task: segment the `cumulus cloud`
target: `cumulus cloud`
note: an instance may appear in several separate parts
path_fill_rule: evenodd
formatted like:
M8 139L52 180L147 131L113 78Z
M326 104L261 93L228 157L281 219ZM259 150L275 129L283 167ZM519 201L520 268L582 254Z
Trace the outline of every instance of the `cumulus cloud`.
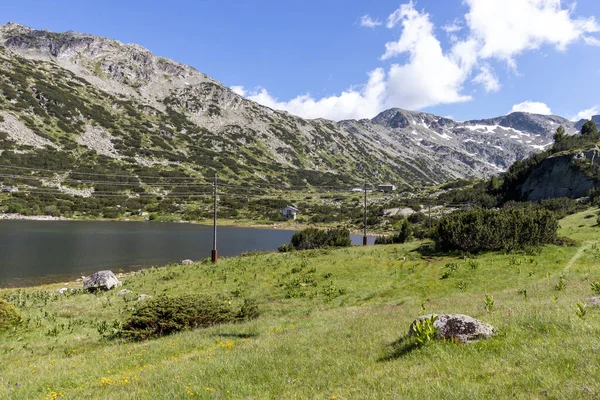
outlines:
M399 30L399 39L386 42L381 61L392 61L387 70L382 67L370 71L367 83L349 88L340 94L319 98L306 94L287 101L280 101L263 88L248 91L240 86L232 86L235 92L267 106L309 118L323 117L332 119L361 118L372 117L387 108L395 107L419 109L436 105L463 102L471 100L469 93L464 93L466 82L481 85L486 92L498 92L502 86L491 64L494 59L504 62L513 73L517 74L517 58L521 53L550 45L561 51L576 42L597 46L600 42L594 35L600 31L600 27L593 17L579 18L574 16L574 4L564 9L560 0L462 0L467 9L464 19L453 20L441 28L450 36L450 44L445 50L435 34L435 27L427 11L415 9L415 3L411 0L390 14L386 21L386 26L394 31ZM527 101L513 106L513 111L524 111L545 114L550 114L550 108L543 103ZM373 20L368 14L361 17L360 24L366 27L374 27L384 24L378 20ZM395 63L394 58L403 57L403 63Z
M542 102L537 102L528 100L521 103L513 105L513 106L509 113L516 112L524 112L536 114L548 115L552 114L551 110L548 105Z
M578 113L571 117L571 121L578 121L582 119L591 119L593 115L594 116L600 114L600 107L598 106L593 106L591 108L579 111Z
M390 68L388 76L388 96L386 106L418 109L437 104L462 102L470 100L470 96L460 94L463 84L469 72L471 61L457 53L444 54L441 44L434 34L434 27L427 13L416 11L412 2L400 7L395 13L390 16L390 24L394 25L401 24L403 29L400 37L397 41L385 43L386 52L380 57L384 60L408 53L409 61L403 65L393 64Z
M360 22L360 26L370 28L374 28L378 26L382 25L382 22L376 19L375 20L371 18L368 14L366 14L361 17Z
M480 56L484 58L496 58L514 61L514 57L527 50L536 49L544 45L553 45L560 51L566 50L567 46L585 37L589 34L599 32L600 28L594 17L584 18L572 18L573 8L562 9L561 0L464 0L470 9L465 17L471 36L481 42Z
M231 86L230 89L235 93L241 96L245 96L246 94L246 92L243 86L235 85L233 86Z
M259 88L247 94L247 98L274 109L284 110L307 118L315 118L324 117L337 120L356 118L362 116L375 116L381 109L386 91L385 71L379 68L370 72L367 84L359 88L351 88L339 95L316 99L309 95L303 95L286 102L280 101L263 88Z

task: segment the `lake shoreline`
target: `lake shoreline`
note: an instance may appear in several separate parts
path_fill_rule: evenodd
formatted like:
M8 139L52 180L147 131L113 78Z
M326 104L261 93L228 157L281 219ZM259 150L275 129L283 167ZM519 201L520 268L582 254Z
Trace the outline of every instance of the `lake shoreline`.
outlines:
M145 217L112 219L96 218L74 218L49 216L43 215L29 216L18 214L12 214L0 213L0 221L13 221L17 220L28 221L72 221L77 222L81 221L86 222L138 222L161 223L186 224L209 226L213 226L213 220L208 220L187 221L181 220L149 220ZM255 222L250 220L239 220L217 219L217 226L247 228L299 231L308 228L329 229L338 227L330 225L287 223L282 222L276 223ZM388 232L373 231L367 230L367 237L389 234ZM348 228L351 234L356 235L363 235L364 231L354 228Z
M111 270L116 273L122 273L159 266L179 263L187 258L197 262L208 260L211 253L213 237L212 225L205 223L174 223L152 223L145 221L132 221L128 224L107 220L54 219L29 217L29 218L0 219L0 288L30 287L44 284L66 282L103 270ZM282 224L275 227L255 227L231 223L220 225L217 232L219 256L232 257L254 252L276 252L279 247L289 242L298 227ZM353 234L351 238L354 245L362 244L362 236ZM369 236L369 243L374 243L374 236Z

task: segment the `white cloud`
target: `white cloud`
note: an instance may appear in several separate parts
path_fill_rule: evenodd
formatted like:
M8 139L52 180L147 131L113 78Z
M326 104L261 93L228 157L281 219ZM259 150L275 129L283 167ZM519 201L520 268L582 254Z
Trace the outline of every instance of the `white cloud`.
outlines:
M380 67L370 72L368 82L362 86L352 87L339 94L316 99L308 93L287 101L280 101L263 88L248 92L242 87L231 87L237 93L262 104L308 118L320 117L333 119L360 118L371 117L387 108L395 107L419 109L436 105L470 101L472 96L463 92L465 83L470 82L481 85L488 92L495 92L501 89L501 84L491 64L491 59L502 60L514 74L518 74L517 59L521 53L547 45L554 46L559 52L576 42L582 42L588 45L600 45L600 40L591 35L600 31L600 27L593 17L579 18L574 16L574 4L564 9L560 0L462 0L468 9L464 19L456 19L441 28L449 35L451 45L445 50L435 34L435 27L427 12L415 10L415 3L411 0L389 15L386 22L388 28L401 27L399 39L386 43L381 60L386 61L399 56L407 57L403 63L392 63L387 71ZM513 111L523 111L546 114L551 112L549 107L542 103L527 101L513 106ZM374 27L384 24L378 20L373 20L368 14L361 17L361 26ZM455 33L461 31L461 40Z
M456 18L453 22L449 23L448 23L440 28L444 31L449 34L452 34L460 31L464 29L464 25L457 19Z
M586 36L585 38L584 36L584 42L588 45L593 46L600 47L600 40L594 37L590 36Z
M480 68L480 73L473 78L473 82L478 83L484 86L485 90L488 92L496 92L500 90L501 86L498 79L489 65L485 64Z
M414 4L412 0L410 0L409 3L402 5L396 10L388 16L387 21L386 27L390 29L394 28L398 23L402 21L406 13L419 14L414 8Z
M484 58L496 58L514 61L514 57L527 50L536 49L543 45L553 45L560 51L566 50L567 46L585 37L590 33L600 32L600 27L593 17L585 18L572 18L573 7L562 9L561 0L464 0L469 7L469 11L465 16L471 35L481 42L480 56Z
M548 115L552 114L551 110L547 104L540 102L536 102L528 100L521 103L513 105L512 110L508 113L517 112L524 112L536 114Z
M415 10L412 2L400 7L390 18L394 24L401 23L403 28L400 38L394 42L389 42L385 44L386 52L382 57L383 61L405 53L409 53L409 60L405 65L393 64L390 69L388 76L388 98L385 106L418 109L438 104L462 102L470 100L470 96L462 95L460 91L468 73L470 61L460 55L444 54L440 43L433 33L434 27L426 13L421 13Z
M592 116L600 114L600 107L598 106L594 106L590 108L580 111L575 115L571 117L571 121L578 121L582 119L591 119Z
M378 26L382 25L382 22L377 19L373 19L367 14L366 14L361 17L360 22L360 26L370 28L374 28Z
M351 88L339 95L322 98L317 100L309 95L303 95L286 102L281 102L270 94L266 89L262 88L248 94L247 98L274 109L284 110L306 118L318 118L322 117L337 120L365 117L373 117L382 110L386 88L385 71L379 68L370 72L367 84L360 88Z
M387 59L405 53L409 53L409 61L404 64L392 64L387 73L381 67L370 72L367 84L360 88L351 88L338 95L316 99L309 95L299 96L289 101L279 101L263 88L247 94L248 98L275 109L284 110L294 114L309 118L323 117L338 120L343 119L372 117L387 108L398 107L410 109L420 109L428 106L468 101L472 97L459 93L475 60L472 56L471 43L462 44L455 54L445 55L439 42L433 34L434 27L426 13L416 12L412 2L400 7L389 19L402 24L402 32L398 41L386 43L386 53L381 57Z
M235 93L241 96L245 96L246 95L246 91L245 91L243 86L235 85L233 86L231 86L230 89Z

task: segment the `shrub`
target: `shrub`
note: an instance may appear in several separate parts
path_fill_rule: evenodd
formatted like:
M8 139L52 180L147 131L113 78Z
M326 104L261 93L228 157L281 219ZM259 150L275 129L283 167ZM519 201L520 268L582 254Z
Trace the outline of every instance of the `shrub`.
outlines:
M576 303L575 308L575 312L577 316L581 319L585 319L585 318L587 314L587 305L585 304L580 303Z
M408 241L412 238L413 232L412 228L410 224L407 219L403 219L400 225L399 231L395 234L391 236L384 236L376 238L375 244L387 244L404 243Z
M321 230L314 228L308 228L301 231L294 233L291 239L290 246L283 246L279 250L289 250L291 245L296 250L300 250L315 249L329 247L346 247L351 246L350 230L344 228L340 228L325 230Z
M548 210L542 209L531 209L527 210L519 209L485 210L478 209L469 211L456 212L443 217L437 226L434 236L437 247L442 250L459 250L473 252L496 250L504 250L509 251L525 249L532 246L538 246L555 242L557 236L558 224L555 214Z
M485 294L485 301L484 303L486 311L489 313L494 311L495 303L495 302L493 298L487 294Z
M0 298L0 332L16 325L20 322L21 318L20 314L13 305L7 302Z
M140 340L167 335L187 329L204 328L219 324L246 320L258 317L257 305L247 300L242 307L238 310L224 299L206 295L192 294L175 297L163 296L146 301L138 308L124 325L121 334L128 339Z
M436 315L433 315L429 318L424 318L414 321L412 325L410 330L418 346L422 346L434 340L436 334L439 329L435 324L438 318Z

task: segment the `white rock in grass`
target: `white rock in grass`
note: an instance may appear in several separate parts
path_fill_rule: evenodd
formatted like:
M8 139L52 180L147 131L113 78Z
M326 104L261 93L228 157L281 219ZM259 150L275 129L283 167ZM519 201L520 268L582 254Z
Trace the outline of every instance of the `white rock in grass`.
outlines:
M113 288L121 285L121 283L112 271L106 270L97 272L87 277L83 281L83 288L90 291L94 291L99 289L104 290L109 290Z
M138 298L139 301L142 301L152 299L152 296L151 296L144 294L140 294Z
M439 328L435 334L436 339L456 339L464 343L492 337L495 333L495 328L491 325L466 315L456 314L447 314L443 315L437 315L438 319L434 322L434 326ZM414 325L418 320L430 319L433 315L428 315L420 317L411 324L409 334L414 334Z
M60 294L65 294L68 290L69 289L64 287L58 290L59 295Z
M117 295L122 296L126 295L130 293L132 293L132 291L127 289L124 289L120 291L117 294Z
M190 259L186 259L182 261L181 260L181 264L185 265L189 265L195 263Z

